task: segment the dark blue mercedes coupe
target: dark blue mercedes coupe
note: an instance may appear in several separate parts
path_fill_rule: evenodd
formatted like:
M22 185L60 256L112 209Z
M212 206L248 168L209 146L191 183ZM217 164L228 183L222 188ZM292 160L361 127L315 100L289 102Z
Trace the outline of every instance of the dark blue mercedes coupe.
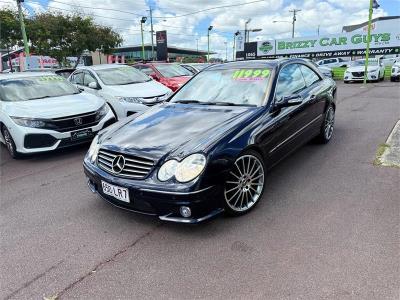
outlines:
M210 66L196 75L164 103L120 121L103 130L95 137L84 160L84 168L89 188L111 204L132 211L157 216L162 220L186 223L197 223L211 218L222 212L236 216L246 214L262 200L264 191L269 189L265 183L267 170L306 142L315 139L323 143L329 142L333 135L336 105L336 84L332 79L324 77L314 65L303 59L280 59L268 61L243 61Z

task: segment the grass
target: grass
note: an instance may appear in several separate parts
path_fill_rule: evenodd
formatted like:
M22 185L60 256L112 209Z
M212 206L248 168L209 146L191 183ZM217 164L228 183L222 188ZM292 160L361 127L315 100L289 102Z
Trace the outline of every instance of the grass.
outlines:
M382 163L381 159L386 149L391 147L388 144L384 143L382 144L380 144L377 150L374 162L372 163L377 166L379 165L382 165Z

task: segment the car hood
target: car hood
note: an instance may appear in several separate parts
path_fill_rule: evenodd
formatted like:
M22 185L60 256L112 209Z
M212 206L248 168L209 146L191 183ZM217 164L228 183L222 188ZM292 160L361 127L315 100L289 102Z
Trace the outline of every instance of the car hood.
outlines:
M207 151L207 148L241 124L259 109L252 107L231 107L233 108L211 106L178 104L164 104L159 106L151 108L131 121L120 127L103 135L100 140L102 147L112 150L145 156L155 160L158 160L166 155L173 157L181 158L191 153Z
M8 102L4 101L2 103L2 107L6 114L10 116L36 118L55 118L86 113L98 110L104 103L104 100L96 96L84 92L79 94L41 99L25 101Z
M347 71L352 72L364 72L365 70L365 66L352 66L354 67L349 67L347 70ZM380 68L377 66L368 66L368 71L370 71L375 70Z
M131 97L149 97L160 96L170 92L170 89L159 83L153 80L141 83L125 85L119 85L115 86L109 85L104 87L102 91L110 94L114 96Z

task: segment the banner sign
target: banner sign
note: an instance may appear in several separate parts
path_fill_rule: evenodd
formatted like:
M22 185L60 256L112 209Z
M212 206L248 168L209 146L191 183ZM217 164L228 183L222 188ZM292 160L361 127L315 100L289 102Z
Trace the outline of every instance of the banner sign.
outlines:
M160 61L167 61L168 59L167 37L167 31L157 31L156 33L156 37L157 55L157 60Z
M321 57L344 56L360 56L365 55L365 51L367 42L367 34L360 32L353 32L349 33L343 33L332 35L328 35L313 37L308 37L289 39L285 39L262 41L257 42L256 58L287 57ZM400 28L394 28L390 31L384 31L380 32L376 31L371 35L370 54L400 54ZM254 59L253 56L254 49L247 47L245 43L245 59ZM248 54L246 49L249 50Z
M244 38L241 32L239 32L239 34L235 37L236 39L236 51L244 51Z

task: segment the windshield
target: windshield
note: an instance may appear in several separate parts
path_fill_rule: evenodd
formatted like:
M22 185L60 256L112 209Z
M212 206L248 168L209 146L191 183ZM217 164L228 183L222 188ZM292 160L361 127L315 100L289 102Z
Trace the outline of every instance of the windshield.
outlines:
M362 59L364 60L357 60L353 62L352 66L365 66L365 64L366 60ZM368 65L373 66L378 66L378 61L376 60L369 60L368 63Z
M101 80L105 85L125 85L130 84L141 83L146 82L152 80L148 76L134 68L127 66L123 66L125 67L112 68L100 70L96 70L97 74Z
M199 70L201 71L202 70L211 65L212 64L205 63L203 64L194 64L193 66Z
M224 105L243 105L260 106L265 98L271 71L266 69L241 69L205 70L200 73L179 90L173 97L171 102L194 102Z
M60 76L54 75L47 75L43 76L36 76L7 79L0 81L0 99L4 101L23 101L47 98L52 97L57 97L75 94L79 94L79 90L73 85Z
M192 76L193 74L188 70L179 65L173 64L158 64L154 66L162 75L163 77L172 78L170 77L188 76Z

